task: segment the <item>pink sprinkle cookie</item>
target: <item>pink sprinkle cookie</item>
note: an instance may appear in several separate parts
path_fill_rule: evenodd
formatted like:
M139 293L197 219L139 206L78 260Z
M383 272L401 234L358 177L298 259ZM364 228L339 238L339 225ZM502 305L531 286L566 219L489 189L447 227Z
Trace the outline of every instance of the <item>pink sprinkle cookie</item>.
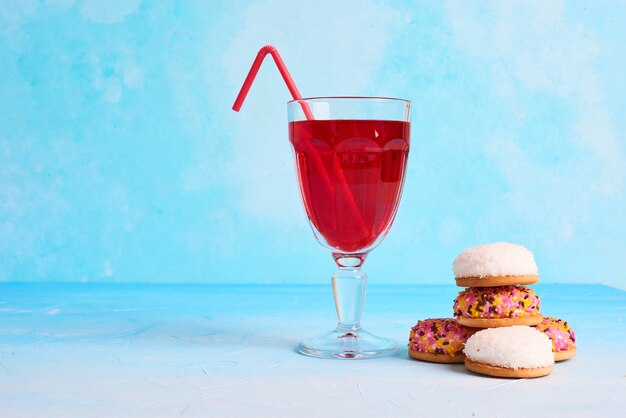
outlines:
M517 325L538 325L543 319L539 311L540 300L533 290L523 285L515 286L510 285L497 287L478 287L468 288L460 292L454 302L454 314L461 325L483 328Z
M544 333L550 338L552 345L552 350L555 356L556 361L566 360L572 357L576 354L576 345L575 347L576 338L574 330L570 327L566 321L551 317L544 317L543 321L538 326L537 324L536 329Z
M411 328L410 336L408 345L409 349L409 355L414 358L422 360L444 363L462 363L464 358L462 351L467 340L476 330L460 325L456 320L449 318L434 318L432 319L420 320L416 325Z

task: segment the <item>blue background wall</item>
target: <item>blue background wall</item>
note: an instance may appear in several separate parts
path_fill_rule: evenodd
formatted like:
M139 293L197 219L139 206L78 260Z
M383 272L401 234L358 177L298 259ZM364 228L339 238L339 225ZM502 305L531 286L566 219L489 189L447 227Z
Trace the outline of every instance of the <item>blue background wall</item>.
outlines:
M470 2L322 1L179 2L124 0L102 2L97 0L0 1L0 281L102 281L238 283L326 283L335 266L330 257L314 240L301 208L286 131L286 90L272 63L266 61L240 115L229 109L259 47L268 42L277 45L304 95L379 95L403 97L414 101L412 149L403 200L392 232L365 264L372 283L451 283L451 261L463 247L499 240L516 241L534 250L544 282L601 282L626 288L623 260L626 256L626 152L624 143L626 124L626 3L605 1Z

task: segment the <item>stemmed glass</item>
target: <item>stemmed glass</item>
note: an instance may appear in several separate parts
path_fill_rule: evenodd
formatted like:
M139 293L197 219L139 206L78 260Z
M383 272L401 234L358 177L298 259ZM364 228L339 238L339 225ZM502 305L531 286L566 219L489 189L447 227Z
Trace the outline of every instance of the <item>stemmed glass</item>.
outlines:
M331 276L336 308L339 321L335 329L319 336L301 341L299 351L306 355L325 358L372 358L393 354L399 347L392 341L372 334L362 329L360 323L368 276L361 269L368 254L381 243L389 230L395 216L402 192L409 150L411 102L407 100L373 97L320 97L293 100L288 103L289 137L293 147L300 189L306 213L315 236L322 246L330 250L339 269Z

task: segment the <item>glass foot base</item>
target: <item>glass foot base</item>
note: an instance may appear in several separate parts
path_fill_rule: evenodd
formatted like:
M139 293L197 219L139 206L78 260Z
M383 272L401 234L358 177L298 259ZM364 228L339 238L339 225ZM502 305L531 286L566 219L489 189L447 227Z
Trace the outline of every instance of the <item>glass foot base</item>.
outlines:
M334 330L333 331L302 341L298 347L299 352L305 355L313 357L322 358L353 359L364 359L382 357L392 355L398 351L398 347L396 343L388 339L376 336L364 330L350 330L346 331Z

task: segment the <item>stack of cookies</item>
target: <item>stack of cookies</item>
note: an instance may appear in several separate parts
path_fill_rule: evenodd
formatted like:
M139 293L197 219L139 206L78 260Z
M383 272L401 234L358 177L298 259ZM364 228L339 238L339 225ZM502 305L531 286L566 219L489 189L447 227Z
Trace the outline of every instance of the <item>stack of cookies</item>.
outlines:
M532 253L523 246L502 242L501 243L489 244L467 249L457 256L453 263L456 285L468 288L458 294L454 302L454 313L460 324L471 327L490 328L517 325L538 325L543 319L539 310L540 300L532 289L524 285L537 283L539 279L538 270Z
M414 358L429 361L451 363L464 362L467 368L475 372L502 377L539 377L551 373L554 361L564 360L575 355L575 334L564 321L553 318L544 318L540 312L540 299L528 285L536 283L539 279L538 270L532 253L521 245L501 242L467 249L455 258L453 268L457 285L467 287L455 298L453 307L455 319L443 318L420 321L412 328L409 343L409 355Z

